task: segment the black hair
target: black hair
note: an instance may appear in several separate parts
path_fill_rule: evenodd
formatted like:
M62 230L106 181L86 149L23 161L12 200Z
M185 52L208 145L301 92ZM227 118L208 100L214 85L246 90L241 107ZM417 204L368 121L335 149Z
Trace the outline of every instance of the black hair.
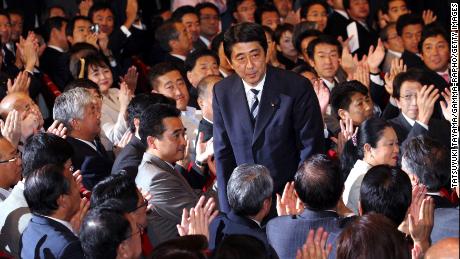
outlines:
M405 14L399 17L396 24L396 28L398 36L402 36L403 30L406 26L411 25L415 25L420 24L423 28L424 24L422 17L416 14L408 13L409 14Z
M151 105L162 103L163 104L167 104L176 107L175 100L167 97L161 94L155 93L142 93L133 97L128 105L127 110L127 117L128 127L133 134L135 131L134 119L139 118L144 110Z
M386 165L378 165L371 168L365 175L362 181L360 189L360 203L363 215L372 212L375 212L384 215L393 221L395 225L401 224L404 220L412 199L412 189L411 182L407 174L397 167L393 167Z
M359 127L356 137L356 147L354 144L352 139L348 140L345 144L342 153L340 157L341 168L343 176L343 179L346 179L350 171L353 167L356 161L364 158L364 146L367 142L372 148L376 148L378 142L381 138L385 129L393 127L385 120L379 118L371 117L363 122Z
M110 10L113 16L115 13L113 9L112 8L109 3L101 2L95 2L91 7L89 10L88 15L87 17L91 20L93 20L93 17L94 13L103 10Z
M435 22L425 26L422 31L421 38L419 42L418 48L420 53L423 53L423 44L427 38L434 37L438 36L439 35L443 37L446 41L448 46L449 46L450 39L447 33L444 28L439 25L439 24Z
M66 30L66 36L73 36L74 26L75 28L75 23L80 20L83 20L89 22L90 24L92 23L90 19L88 17L84 16L74 16L67 25Z
M329 35L325 35L323 34L312 40L309 44L307 48L307 53L308 57L312 60L314 60L314 52L317 45L322 44L326 44L334 46L336 46L338 51L338 55L340 56L342 52L342 46L339 41L335 38Z
M214 58L215 59L218 66L220 65L220 61L219 58L215 52L206 48L202 49L199 49L188 54L184 63L184 66L186 71L190 71L194 69L195 66L198 59L205 56L210 56Z
M162 104L157 104L149 106L145 111L143 111L140 117L139 134L141 138L142 143L147 147L147 137L150 136L155 137L161 139L162 135L165 130L163 123L163 119L171 117L179 118L181 113L178 109L170 105Z
M219 51L220 44L223 42L224 38L224 33L222 32L218 34L213 38L213 39L211 43L210 49L216 53L220 52Z
M64 165L47 164L37 169L36 169L26 178L24 192L24 196L31 212L37 214L47 216L51 215L60 208L57 201L61 195L68 194L71 192L71 184L68 179L64 176Z
M220 17L220 14L219 10L217 6L210 2L204 2L197 4L195 7L196 12L198 15L199 17L201 14L201 10L206 8L210 8L216 11L216 12Z
M402 73L397 74L393 82L393 91L392 96L397 99L400 100L401 88L404 82L410 81L414 82L418 82L422 84L423 80L423 74L422 70L416 68L412 68L404 72L400 72Z
M301 7L300 12L301 19L302 18L306 18L306 16L310 8L314 5L321 5L325 10L327 14L328 10L328 6L327 3L323 0L312 0L310 1L309 1Z
M408 4L407 6L407 1L405 0L386 0L388 1L383 1L382 5L381 6L381 10L383 14L388 14L389 12L389 6L390 2L397 1L403 1L406 5L407 8L409 8Z
M421 135L404 142L402 149L403 150L402 157L402 162L406 168L416 175L420 182L427 187L428 191L433 192L437 192L443 187L447 187L450 182L450 157L447 148L435 140L425 135Z
M111 71L111 67L107 57L99 53L95 54L89 54L86 56L84 56L76 62L74 62L72 67L69 68L73 77L76 79L80 78L81 71L83 70L83 78L87 79L88 77L89 72L89 68L101 67L110 69Z
M205 252L208 246L208 242L206 237L202 235L185 235L187 236L178 237L164 242L157 246L154 250L151 258L158 259L172 259L176 258L191 259L207 259Z
M215 250L213 258L216 259L228 259L232 258L245 259L266 259L270 258L269 254L263 242L255 237L248 235L235 234L233 235L228 235L223 239Z
M42 13L40 18L43 24L47 19L51 18L50 17L50 14L52 9L59 9L63 11L66 16L68 15L65 9L60 5L52 5L48 7Z
M123 205L124 212L128 213L133 211L137 208L138 198L138 190L133 178L125 172L122 172L117 174L108 176L108 177L98 183L93 187L90 202L91 208L97 207L99 205L110 199L115 199L121 202Z
M271 3L265 3L265 4L257 8L254 14L254 18L256 23L261 24L262 22L262 17L265 12L274 12L278 14L279 17L279 13L275 6Z
M337 239L337 247L336 258L345 259L365 258L382 259L411 259L411 254L408 243L406 240L403 233L398 230L396 225L389 219L382 215L375 213L370 213L360 217L356 217L354 221L348 224Z
M177 40L180 34L176 27L176 23L180 23L177 21L173 20L169 20L160 25L160 27L156 29L155 34L155 38L158 42L160 46L164 51L169 52L172 50L169 44L169 42L173 40Z
M305 72L309 72L312 73L317 76L317 72L315 71L313 67L312 67L306 63L303 63L293 68L291 71L295 72L299 74L301 74Z
M320 210L335 209L343 191L344 183L339 172L339 165L324 154L316 154L302 162L294 177L294 185L297 195L307 208L314 210Z
M41 33L46 43L47 42L50 40L52 30L55 29L56 29L60 31L63 25L64 24L68 22L67 19L66 19L62 17L54 17L47 19L44 23L41 28Z
M343 109L348 111L350 105L352 101L352 96L356 94L356 93L360 93L365 96L368 96L368 91L367 87L360 82L356 80L351 80L353 81L348 81L340 83L337 87L334 87L331 92L330 102L332 110L332 114L338 118L340 117L338 113L339 109Z
M83 79L78 79L74 80L67 84L64 90L64 92L65 92L78 87L88 89L94 90L99 94L97 95L101 95L100 89L96 83L88 79L85 79L81 78Z
M266 37L263 29L261 25L254 23L243 22L233 26L225 32L224 37L223 46L224 44L224 50L225 54L230 61L231 59L231 55L234 44L245 42L254 42L252 41L258 42L263 49L265 54L267 51L267 46L268 48Z
M162 62L153 66L148 73L147 77L152 91L157 89L157 82L156 82L158 78L172 71L179 71L180 73L180 69L172 63L170 62Z
M118 246L132 234L131 225L121 209L122 205L118 200L110 199L104 203L90 210L83 220L79 236L82 248L86 258L90 259L109 258L116 258Z
M293 35L294 43L294 45L296 49L299 53L303 53L301 46L303 40L310 37L318 37L322 34L320 31L316 30L306 30L297 35Z
M350 10L350 4L351 0L343 0L343 6L346 11L348 11L349 8ZM369 4L369 0L365 0L368 2Z
M71 159L74 153L72 146L64 139L53 134L49 133L38 133L28 138L24 146L24 149L22 155L22 174L23 178L27 178L33 171L42 167L45 165L50 164L64 165L67 160Z
M278 46L280 44L280 40L282 36L285 32L290 32L292 33L294 29L294 27L293 25L288 23L284 23L277 26L276 30L274 32L273 37L273 41L275 41Z
M198 15L194 6L189 5L185 5L176 9L172 14L171 19L175 20L176 21L182 22L182 18L187 14L193 14L197 16L199 16Z

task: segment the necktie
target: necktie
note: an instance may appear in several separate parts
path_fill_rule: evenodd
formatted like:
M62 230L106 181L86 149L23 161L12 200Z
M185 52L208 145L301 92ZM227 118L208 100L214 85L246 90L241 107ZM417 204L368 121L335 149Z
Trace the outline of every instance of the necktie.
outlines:
M253 95L252 104L250 110L250 112L253 120L254 122L257 115L258 111L258 107L259 101L257 96L259 92L259 90L253 89L249 90L251 91Z
M450 77L448 72L444 72L446 73L442 73L440 74L447 83L450 83Z

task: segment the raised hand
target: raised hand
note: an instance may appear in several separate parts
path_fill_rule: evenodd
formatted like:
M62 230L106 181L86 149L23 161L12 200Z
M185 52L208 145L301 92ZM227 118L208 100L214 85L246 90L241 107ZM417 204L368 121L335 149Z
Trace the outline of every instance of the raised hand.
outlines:
M138 74L137 69L135 66L131 66L128 70L124 77L120 78L120 82L121 81L125 82L128 86L128 87L133 94L137 86Z
M409 223L409 231L412 238L415 244L419 245L425 253L429 246L429 241L434 222L434 200L430 197L426 197L422 202L419 212L419 215L413 215L409 213L408 215Z
M305 243L302 247L297 250L296 259L326 259L329 255L332 250L332 245L327 243L328 233L321 227L316 230L316 234L313 229L310 230Z
M322 115L325 115L326 113L329 102L330 96L330 92L320 79L315 79L313 83L313 87L317 97L319 101L321 112Z
M294 189L294 182L287 182L283 191L283 193L281 197L278 193L277 195L276 193L277 201L276 207L278 216L293 215L297 215L303 212L304 209L303 204L297 196Z
M378 24L381 30L382 29L390 22L390 19L388 15L383 13L382 10L379 10L378 13Z
M133 136L133 134L130 130L126 131L120 140L116 145L117 147L122 149L123 148L128 144Z
M127 0L126 11L126 20L124 24L125 27L129 29L136 19L138 8L138 4L137 0Z
M371 73L378 73L379 71L379 67L383 60L385 56L385 49L382 42L380 38L379 37L377 47L371 46L369 49L367 61Z
M443 115L447 121L451 122L452 118L451 119L452 113L452 104L451 93L449 89L450 88L445 88L443 92L441 92L441 95L444 97L445 101L441 101L440 103L442 110Z
M422 17L425 25L431 24L437 20L437 16L435 15L434 15L433 11L429 10L424 10L422 13Z
M79 14L82 16L88 16L89 12L89 10L92 6L93 4L93 0L82 0L79 5L78 7L79 9Z
M393 92L393 82L395 78L399 73L407 71L407 67L404 63L402 59L393 59L391 63L390 69L390 73L386 73L384 77L385 83L385 88L389 95L392 96Z
M209 240L209 225L212 220L218 215L218 211L214 210L215 204L213 198L209 198L204 205L205 197L201 196L197 203L195 207L190 209L189 213L186 208L184 208L180 225L177 225L178 232L180 236L189 235L204 235Z
M55 120L52 124L47 130L47 132L55 135L65 139L66 138L67 128L63 125L65 124L61 123L57 120Z
M125 113L129 104L129 103L133 97L133 94L129 88L127 83L125 82L121 82L120 85L119 95L120 107L120 113Z
M417 120L421 122L426 125L428 125L428 123L433 113L435 103L438 99L440 95L439 94L439 90L435 88L434 84L429 86L424 86L418 91L417 92L417 101L418 113Z
M80 232L80 228L81 224L89 209L90 205L89 200L85 197L81 199L80 203L80 207L77 213L71 218L70 223L75 234L77 234Z
M97 42L98 40L98 34L96 33L88 33L90 34L86 35L85 42L90 44L97 48L98 50L99 48L99 46Z
M370 85L370 70L369 66L367 62L367 58L362 58L364 59L360 62L359 62L356 70L354 74L353 75L352 79L360 82L369 89Z
M286 23L288 23L294 25L295 25L301 22L300 8L296 11L290 11L287 15L284 21Z
M349 49L348 43L351 39L354 36L350 37L345 41L343 41L341 37L338 38L341 43L343 48L341 58L341 66L345 71L348 75L353 75L355 72L359 62L357 54L353 55L351 53Z
M7 89L8 93L19 92L20 92L24 93L28 95L29 93L29 88L31 80L27 71L23 71L19 72L13 83L12 83L10 79L7 80Z
M11 110L8 114L6 119L4 123L1 119L0 122L0 129L2 136L3 136L15 147L17 147L21 137L21 118L18 111L16 110Z

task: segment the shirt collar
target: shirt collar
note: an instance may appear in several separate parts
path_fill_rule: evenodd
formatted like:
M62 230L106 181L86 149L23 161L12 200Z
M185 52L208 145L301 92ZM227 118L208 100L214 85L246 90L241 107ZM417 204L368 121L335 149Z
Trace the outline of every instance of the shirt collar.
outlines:
M242 80L246 94L247 93L252 89L255 89L259 91L259 94L257 95L261 95L260 94L263 89L263 87L265 82L266 76L266 72L265 74L260 82L255 86L251 86L243 80Z
M442 76L443 75L447 73L448 75L449 73L449 69L448 67L445 71L439 72L435 72L438 74Z
M328 87L330 91L336 86L336 81L337 81L335 77L334 80L331 82L324 78L321 78L321 79L324 83Z
M56 221L60 223L66 227L73 233L74 233L73 229L70 223L66 221L55 218L48 216L44 215L40 215L43 216L52 220Z
M96 151L97 151L97 148L94 142L87 141L82 139L76 138L74 139L76 139L83 142L87 144L91 147Z
M413 127L415 123L415 120L412 119L407 116L403 113L401 111L401 113L408 123Z
M392 51L394 50L388 49L387 51L392 54L398 57L399 58L401 58L402 54L402 52Z
M63 49L57 46L53 45L48 45L49 48L57 50L57 51L62 53L65 51Z
M171 55L180 59L184 61L185 61L186 57L178 54L172 54L171 52Z
M208 48L209 48L209 47L211 43L206 37L200 35L199 37Z

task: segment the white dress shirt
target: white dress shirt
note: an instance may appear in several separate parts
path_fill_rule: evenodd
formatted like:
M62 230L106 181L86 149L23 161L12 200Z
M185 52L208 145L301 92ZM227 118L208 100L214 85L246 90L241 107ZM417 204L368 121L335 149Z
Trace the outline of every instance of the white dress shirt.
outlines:
M358 204L361 184L363 179L365 175L372 166L364 161L359 159L355 163L354 167L351 170L346 180L344 185L343 200L344 204L350 209L358 216Z
M252 100L254 96L253 91L252 93L251 89L255 89L259 91L257 95L257 98L260 105L263 88L265 82L266 76L266 74L265 74L260 82L255 86L251 86L243 80L242 79L246 96L249 109L251 109L251 106L253 102Z

